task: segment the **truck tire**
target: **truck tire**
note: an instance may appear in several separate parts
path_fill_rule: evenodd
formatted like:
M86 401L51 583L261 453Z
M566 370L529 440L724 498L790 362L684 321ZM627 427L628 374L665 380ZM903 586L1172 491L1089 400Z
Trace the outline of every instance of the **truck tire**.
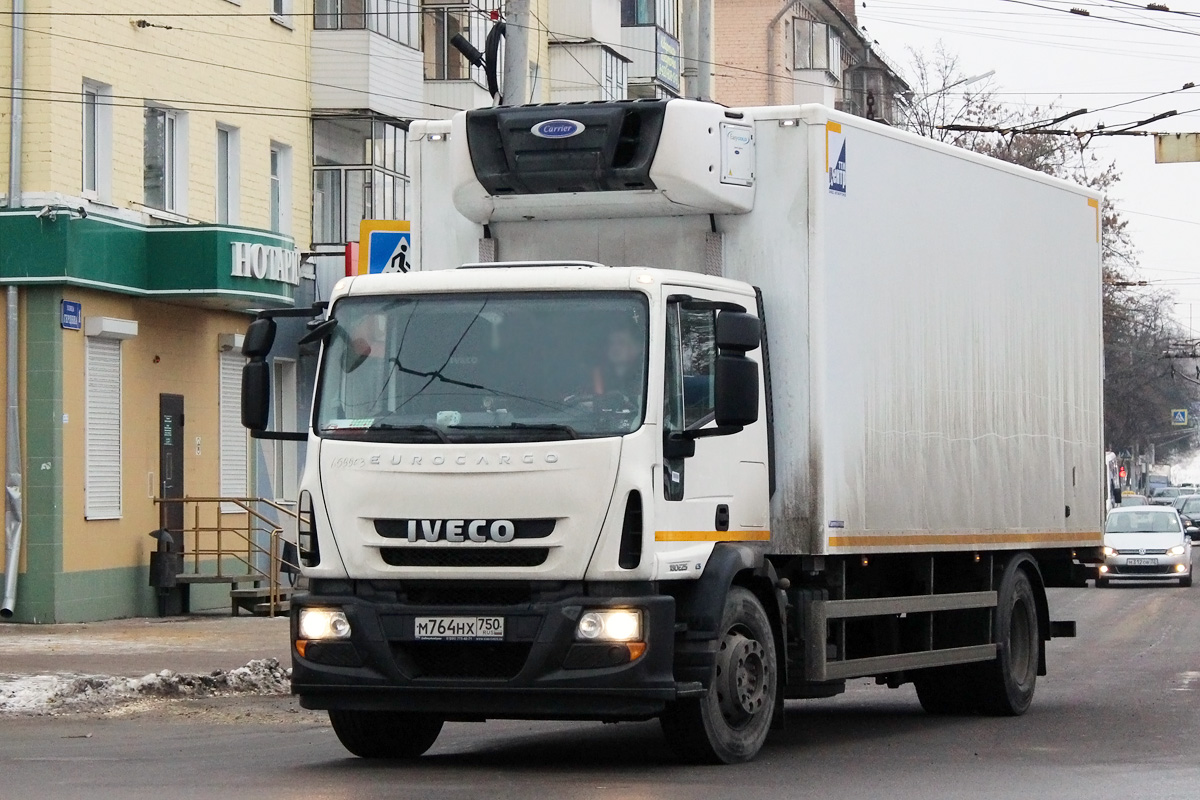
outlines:
M913 674L913 682L920 704L925 712L932 715L962 715L975 713L979 705L974 690L975 675L971 665L934 668L922 670Z
M328 714L333 728L342 745L355 756L368 759L409 759L418 757L427 751L435 742L443 726L443 719L421 714L388 711L330 710Z
M996 660L978 665L979 677L976 687L979 710L985 714L995 716L1020 716L1030 707L1034 693L1039 661L1040 636L1038 608L1033 587L1027 572L1014 561L1005 571L998 593L998 604L994 613L994 628L998 652Z
M769 618L756 596L745 588L734 586L728 591L721 622L717 660L709 689L703 697L685 699L672 703L659 719L670 746L685 760L698 763L724 764L749 762L760 750L770 730L776 703L778 680L775 640Z

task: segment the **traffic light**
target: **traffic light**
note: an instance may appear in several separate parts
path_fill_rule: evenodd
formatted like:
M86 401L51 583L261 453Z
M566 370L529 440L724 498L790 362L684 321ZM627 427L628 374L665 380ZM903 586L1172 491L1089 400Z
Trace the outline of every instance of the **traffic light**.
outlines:
M1119 469L1119 476L1122 480L1126 478L1126 468L1122 465Z

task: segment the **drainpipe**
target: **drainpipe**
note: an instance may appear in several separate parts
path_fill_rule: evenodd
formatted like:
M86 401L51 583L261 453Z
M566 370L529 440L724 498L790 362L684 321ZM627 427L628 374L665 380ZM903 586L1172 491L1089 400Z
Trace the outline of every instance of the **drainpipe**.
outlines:
M781 19L796 6L800 4L801 0L785 0L783 5L767 26L767 62L766 66L767 76L767 105L777 105L776 94L776 41L775 28Z
M22 479L19 414L18 369L19 354L18 339L19 319L18 288L10 284L7 288L7 327L6 350L7 381L6 464L6 491L5 516L6 556L3 602L0 606L0 618L12 618L15 609L22 528ZM9 181L7 204L10 209L20 207L22 150L22 101L24 70L24 0L13 0L12 15L11 79L12 83L11 107Z

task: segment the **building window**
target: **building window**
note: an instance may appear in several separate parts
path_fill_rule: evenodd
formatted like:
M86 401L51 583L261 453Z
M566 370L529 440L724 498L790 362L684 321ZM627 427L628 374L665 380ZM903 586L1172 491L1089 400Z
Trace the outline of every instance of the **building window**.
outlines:
M338 244L358 240L359 222L364 219L404 219L408 179L404 174L405 162L406 131L397 122L375 118L322 118L313 121L313 244Z
M626 100L628 63L614 52L605 47L601 53L602 65L602 100Z
M793 59L794 69L800 70L811 69L824 69L840 80L842 69L842 44L840 36L826 24L803 19L796 19L793 23L793 32L794 46Z
M86 80L83 85L82 154L82 192L84 196L93 199L107 201L111 198L112 128L111 86Z
M472 66L449 42L459 33L481 50L491 26L490 11L499 7L497 2L479 2L469 5L457 0L446 1L426 0L422 10L422 47L425 67L424 74L426 80L473 80L481 86L487 85L482 68Z
M272 0L272 21L289 28L292 27L291 15L292 11L292 0Z
M418 0L315 0L314 28L318 30L358 30L367 29L399 43L414 47L418 46Z
M239 217L240 139L238 128L218 124L216 132L216 162L215 221L220 224L237 224Z
M270 148L270 177L269 222L271 230L280 233L290 233L291 216L290 209L291 171L291 147L273 142Z
M249 474L248 441L247 431L240 422L242 370L246 359L238 352L219 352L219 491L222 498L241 498L248 496ZM244 510L234 504L222 504L222 512L234 513Z
M85 518L90 520L99 519L119 519L122 515L121 366L121 340L88 336L85 340L86 415L85 426Z
M678 36L679 0L621 0L621 23L622 27L647 26L655 25L674 36Z
M186 214L184 188L187 161L186 152L186 115L175 110L150 106L144 110L144 204L149 207Z
M276 357L273 361L273 402L272 417L275 431L295 431L297 424L297 380L296 361ZM284 502L295 501L298 488L298 476L297 461L298 443L291 441L275 441L273 456L273 493L276 500Z

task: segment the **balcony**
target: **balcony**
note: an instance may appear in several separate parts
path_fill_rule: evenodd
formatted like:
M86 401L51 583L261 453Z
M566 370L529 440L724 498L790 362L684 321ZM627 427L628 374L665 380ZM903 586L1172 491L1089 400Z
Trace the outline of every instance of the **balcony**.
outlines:
M314 7L314 29L311 42L312 102L314 110L368 109L395 117L424 116L423 59L420 48L419 4L414 0L316 0Z

